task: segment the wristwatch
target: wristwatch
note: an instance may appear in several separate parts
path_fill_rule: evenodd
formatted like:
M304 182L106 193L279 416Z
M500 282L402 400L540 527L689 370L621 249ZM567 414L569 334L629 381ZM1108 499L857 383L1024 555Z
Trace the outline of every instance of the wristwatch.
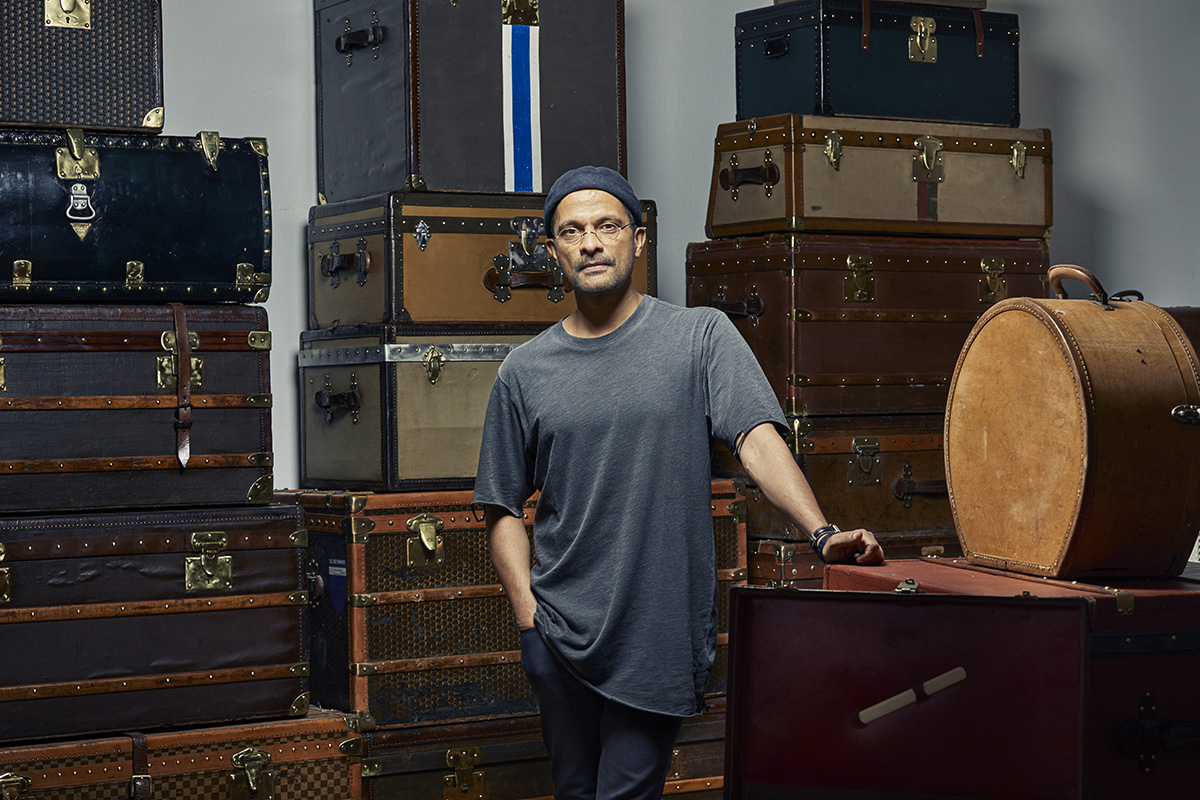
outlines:
M827 524L818 528L811 533L810 546L822 562L824 562L823 550L829 538L842 530L835 524Z

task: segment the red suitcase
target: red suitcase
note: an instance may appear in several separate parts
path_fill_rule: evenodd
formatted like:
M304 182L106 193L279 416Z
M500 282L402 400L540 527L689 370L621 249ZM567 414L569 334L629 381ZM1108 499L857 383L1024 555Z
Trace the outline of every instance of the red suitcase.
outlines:
M737 589L734 593L727 757L730 798L1005 798L1012 800L1194 797L1200 697L1194 686L1200 658L1200 570L1176 579L1122 583L1108 587L1058 583L970 567L957 560L912 560L875 567L829 566L826 587L872 591Z

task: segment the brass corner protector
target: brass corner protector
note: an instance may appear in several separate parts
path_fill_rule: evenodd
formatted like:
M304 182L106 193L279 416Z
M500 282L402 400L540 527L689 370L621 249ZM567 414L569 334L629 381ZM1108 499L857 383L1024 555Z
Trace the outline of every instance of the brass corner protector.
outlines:
M365 509L368 498L366 494L351 494L345 496L344 501L345 514L355 514L360 513Z
M273 492L273 476L269 474L262 476L255 481L247 492L247 502L252 504L269 503L272 498Z
M248 338L248 344L251 349L262 350L270 350L272 345L272 336L270 331L254 331L249 333Z
M356 737L340 743L338 747L339 752L344 755L354 757L361 757L364 751L363 741L361 737Z
M268 145L266 137L247 137L246 141L253 150L259 155L264 157L268 157Z
M360 764L361 774L362 778L373 778L382 775L382 761L379 759L363 759Z
M310 707L310 692L304 692L294 700L289 711L289 716L306 716Z
M142 123L142 127L147 128L151 128L161 130L164 125L164 107L156 107L149 110L144 116Z
M300 529L289 534L289 539L295 547L308 548L308 537L309 533L307 529Z

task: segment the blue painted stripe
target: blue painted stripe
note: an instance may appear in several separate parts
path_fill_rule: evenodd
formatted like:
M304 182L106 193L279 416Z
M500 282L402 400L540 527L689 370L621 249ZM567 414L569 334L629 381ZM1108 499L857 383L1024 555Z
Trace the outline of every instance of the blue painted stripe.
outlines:
M528 26L512 25L511 29L512 41L512 100L514 179L514 191L523 192L533 191L533 152L532 131L530 30Z

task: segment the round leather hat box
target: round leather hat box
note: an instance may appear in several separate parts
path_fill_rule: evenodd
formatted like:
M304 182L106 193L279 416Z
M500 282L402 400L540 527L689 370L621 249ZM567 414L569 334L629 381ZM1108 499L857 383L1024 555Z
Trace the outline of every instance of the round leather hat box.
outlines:
M1078 267L1060 266L1050 269L1050 281L1060 299L1011 298L996 304L978 320L961 352L950 387L945 420L944 454L951 505L965 557L975 563L1030 574L1058 577L1163 576L1178 574L1185 566L1200 529L1200 429L1195 406L1200 400L1200 368L1188 337L1172 315L1140 298L1108 297L1093 276ZM1060 284L1067 277L1082 280L1093 290L1093 300L1067 299Z

